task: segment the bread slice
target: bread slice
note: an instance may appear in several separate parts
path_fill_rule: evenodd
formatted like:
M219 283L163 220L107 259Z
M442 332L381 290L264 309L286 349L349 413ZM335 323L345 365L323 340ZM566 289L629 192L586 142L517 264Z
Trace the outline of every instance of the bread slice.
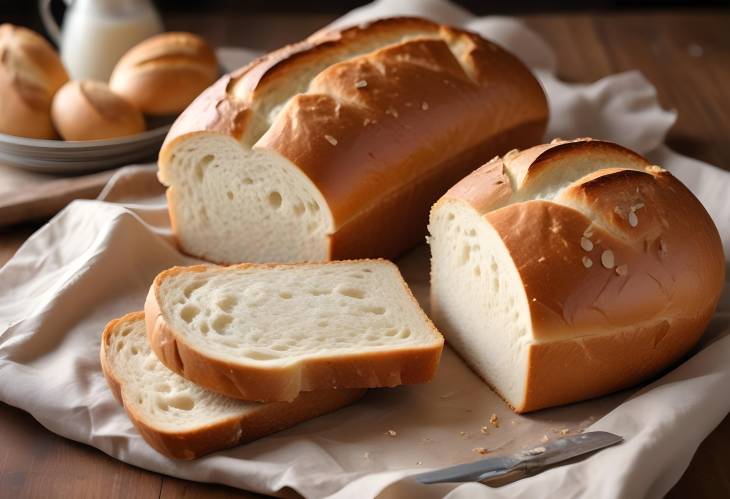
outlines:
M124 406L131 420L149 445L164 455L178 459L190 459L247 441L253 440L347 405L364 395L364 390L330 390L305 393L290 403L282 402L264 404L231 399L204 389L170 371L151 352L146 336L143 312L136 312L112 321L105 328L102 339L100 356L102 369L109 385L118 401Z
M190 380L222 394L247 400L266 401L291 401L303 391L341 388L391 387L395 385L428 382L435 374L444 340L418 305L395 265L382 259L311 264L289 265L246 264L228 267L198 266L173 268L158 274L150 290L145 307L148 336L153 350L166 366Z
M455 185L432 207L430 223L431 269L431 311L449 344L519 412L524 412L589 398L630 386L663 369L684 354L697 342L713 313L724 285L724 258L719 234L707 212L689 190L668 172L619 145L588 139L567 142L559 140L492 160Z

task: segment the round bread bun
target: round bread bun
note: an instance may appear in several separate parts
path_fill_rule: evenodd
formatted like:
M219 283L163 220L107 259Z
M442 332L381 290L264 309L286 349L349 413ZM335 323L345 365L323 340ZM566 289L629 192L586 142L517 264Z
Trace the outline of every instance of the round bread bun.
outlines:
M180 113L204 90L214 82L218 74L218 62L212 49L203 39L194 34L182 32L171 32L154 36L131 48L118 62L110 78L110 88L126 98L144 113L154 115L164 115Z
M50 111L53 95L68 80L68 76L55 49L43 37L30 30L7 23L0 25L0 133L33 138L55 138L56 134L53 128Z
M116 94L104 83L91 80L69 81L60 89L53 100L52 109L53 122L60 135L66 140L92 140L112 138L141 133L145 128L144 119L140 111L124 98Z

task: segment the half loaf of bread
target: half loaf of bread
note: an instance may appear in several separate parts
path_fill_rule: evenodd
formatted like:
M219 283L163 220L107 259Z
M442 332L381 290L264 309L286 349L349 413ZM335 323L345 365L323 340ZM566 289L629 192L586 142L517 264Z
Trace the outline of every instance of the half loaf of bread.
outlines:
M539 83L519 60L498 46L474 34L419 19L396 17L316 36L274 52L219 80L196 100L175 123L159 154L159 179L166 185L170 219L180 245L185 252L218 263L315 261L369 257L393 257L424 240L429 208L450 186L480 164L483 158L517 147L525 147L541 141L547 118L547 103Z
M204 389L170 371L152 354L147 341L143 313L137 312L112 321L108 324L103 333L101 349L101 363L104 374L116 398L125 408L131 420L149 445L161 453L175 459L190 459L261 437L347 405L364 395L364 390L328 390L304 393L290 403L282 402L264 404L231 399Z
M700 338L715 308L723 286L725 265L719 234L707 212L686 187L666 171L633 152L612 143L583 139L571 142L557 141L493 159L454 186L432 207L430 222L430 244L432 252L431 295L433 317L451 346L519 413L589 398L632 385L662 370L688 351Z
M244 264L230 267L199 266L174 268L158 274L150 290L145 307L148 336L152 349L167 367L200 385L230 397L260 401L291 401L302 392L335 388L358 388L385 387L430 381L437 368L444 340L418 305L394 264L380 259L313 264L287 265Z

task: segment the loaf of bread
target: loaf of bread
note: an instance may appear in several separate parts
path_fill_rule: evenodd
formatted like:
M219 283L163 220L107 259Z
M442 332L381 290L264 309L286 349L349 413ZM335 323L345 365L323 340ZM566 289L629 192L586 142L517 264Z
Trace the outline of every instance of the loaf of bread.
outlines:
M633 152L612 143L583 139L571 142L557 141L493 159L455 185L431 208L430 225L432 314L450 346L519 413L585 399L630 386L657 373L681 357L698 341L713 313L724 284L725 261L718 231L700 202L674 176Z
M214 52L202 38L191 33L179 32L170 32L154 36L136 45L125 54L116 65L110 78L110 86L113 90L126 98L144 113L155 115L180 114L199 94L213 83L218 75L218 62Z
M69 81L55 95L52 106L52 114L54 125L63 139L76 141L87 140L106 139L136 134L142 132L145 128L144 119L140 111L122 97L112 92L105 83L91 80Z
M443 338L420 308L394 264L379 259L299 265L242 265L231 267L194 266L174 268L157 275L144 306L150 345L164 365L193 382L222 394L247 400L266 401L291 401L304 391L346 388L390 387L403 384L428 382L434 377L443 345Z
M102 369L109 385L118 401L124 406L131 420L145 440L156 450L169 457L179 459L190 459L261 437L347 405L364 395L364 390L329 390L305 393L290 403L283 402L264 404L230 399L204 389L170 371L158 361L147 343L143 313L136 312L110 322L103 333L100 352Z
M55 49L43 37L30 30L7 23L0 25L0 133L26 137L51 139L56 137L51 119L51 104L54 93L69 79Z
M220 263L316 261L366 257L394 257L424 240L429 207L448 187L478 166L485 157L541 141L547 118L547 103L539 83L520 61L498 46L471 33L413 18L394 18L317 36L269 54L217 82L197 99L176 122L159 154L159 178L166 186L171 223L183 252Z

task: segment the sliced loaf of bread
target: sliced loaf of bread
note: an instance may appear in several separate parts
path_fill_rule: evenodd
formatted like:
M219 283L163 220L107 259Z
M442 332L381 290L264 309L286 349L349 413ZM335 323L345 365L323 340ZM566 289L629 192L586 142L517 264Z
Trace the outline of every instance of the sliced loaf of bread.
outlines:
M145 306L145 316L150 345L164 365L188 379L219 393L244 400L267 401L291 401L302 392L335 388L391 387L396 385L427 382L434 376L443 346L443 338L417 303L395 265L384 260L362 260L312 264L278 265L246 264L228 267L198 266L173 268L159 274L152 285Z
M101 363L104 374L116 398L125 408L131 420L149 445L161 453L175 459L191 459L278 431L319 415L338 409L356 400L363 394L364 390L328 390L305 393L290 403L282 402L264 404L231 399L204 389L170 371L157 358L151 351L146 337L143 312L136 312L110 322L103 333L101 349Z

